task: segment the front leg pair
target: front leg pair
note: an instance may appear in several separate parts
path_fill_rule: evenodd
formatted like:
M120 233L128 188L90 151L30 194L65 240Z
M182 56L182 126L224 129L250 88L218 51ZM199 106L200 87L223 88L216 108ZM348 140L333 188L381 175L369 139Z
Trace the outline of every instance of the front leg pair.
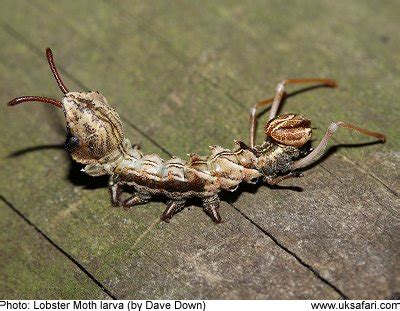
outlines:
M148 203L151 197L147 195L140 193L135 193L130 197L124 200L121 197L121 196L123 192L123 182L119 181L117 176L111 176L109 183L109 188L111 197L111 201L112 205L117 207L122 206L125 210L129 210L132 206L142 204Z

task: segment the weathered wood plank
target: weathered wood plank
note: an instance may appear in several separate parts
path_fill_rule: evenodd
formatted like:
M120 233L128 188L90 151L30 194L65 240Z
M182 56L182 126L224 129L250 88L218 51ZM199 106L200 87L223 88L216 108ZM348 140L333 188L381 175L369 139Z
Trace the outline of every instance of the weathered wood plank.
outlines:
M284 20L275 27L276 32L262 28L265 19L260 12L276 12L281 17L281 7L250 10L240 5L238 11L243 21L238 31L231 19L236 11L218 6L216 12L228 18L218 18L213 7L206 10L189 5L171 10L149 11L145 5L137 10L125 9L141 16L122 14L106 4L93 6L89 3L79 10L48 3L42 5L42 12L32 7L30 27L24 26L24 4L14 18L15 28L38 47L45 45L53 46L64 67L77 78L104 92L119 111L170 151L181 156L190 151L205 153L207 144L228 145L233 138L247 138L247 110L242 103L268 95L262 81L273 80L294 74L305 76L304 72L319 76L320 67L325 75L341 76L337 66L346 55L346 67L359 68L348 57L353 38L340 37L346 44L341 50L335 47L335 55L323 48L314 59L312 45L299 46L296 42L311 42L304 34L294 33L302 39L269 46L268 37L274 42L286 33ZM369 261L359 267L360 274L350 280L344 274L358 263L357 258L349 255L362 240L354 238L341 252L342 256L326 256L335 262L325 266L316 254L338 245L333 242L319 245L319 238L331 232L322 230L327 226L334 228L343 217L355 214L359 226L365 223L357 213L359 207L337 194L344 190L326 190L337 213L334 218L326 214L327 202L317 193L321 183L326 182L328 188L332 188L340 174L327 175L320 166L311 171L317 175L317 179L299 182L306 189L315 189L313 198L321 202L321 217L314 229L318 229L304 251L301 245L310 239L307 225L315 216L315 210L308 208L295 211L295 222L288 214L292 205L286 198L294 195L300 203L305 193L297 194L276 191L271 193L261 188L255 197L244 194L235 204L237 208L274 235L288 248L301 255L325 277L351 296L360 296L364 288L355 284L366 282L378 273L383 272L383 280L374 284L366 294L370 297L385 297L399 284L388 277L392 272L398 280L398 271L381 264L371 273L373 262ZM380 62L378 66L367 65L367 69L354 73L350 80L352 87L339 94L321 90L305 94L291 106L293 111L303 111L308 115L322 111L321 119L327 126L333 118L349 118L349 112L341 112L334 106L338 101L355 103L353 90L358 88L357 82L372 68L371 79L388 69ZM343 156L357 160L370 158L361 167L375 174L380 171L387 172L386 184L396 190L398 179L393 169L399 166L394 152L397 147L394 134L395 128L390 126L388 130L390 143L382 148L378 146L342 151L329 160L330 165L344 168L357 169L354 163L346 163ZM369 124L370 114L392 107L393 93L383 92L383 84L395 85L399 81L391 74L376 84L371 80L366 93L358 93L363 99L369 95L366 113L361 116L360 106L353 106L358 115L353 119ZM379 232L376 227L369 227L378 238L367 243L376 256L384 243L390 246L389 254L381 257L389 262L391 268L395 263L396 239L390 240L386 233L396 228L393 211L378 207L375 213L371 194L363 208L372 216L393 220ZM362 186L376 190L385 205L395 204L395 198L386 193L379 182L356 171ZM120 245L134 243L156 215L149 212L156 204L133 212L146 217L145 226L134 233L132 240L123 236ZM83 208L93 207L93 201L101 206L96 211L102 215L106 195L95 192L77 204ZM154 241L149 237L145 245L152 248L142 257L149 276L154 272L148 258L155 259L165 252L154 250ZM173 221L183 230L188 228L182 226L194 212L183 212ZM380 130L391 120L396 120L396 113L379 118ZM244 221L224 205L222 211L234 217L226 223L235 221L240 224ZM341 227L332 233L339 239L348 237L347 227ZM279 223L275 217L277 203L286 206ZM256 20L257 30L249 40L246 36L251 28L247 23ZM263 293L254 292L236 292L236 296L260 297ZM42 20L43 7L53 11L53 18ZM306 10L297 7L303 24L307 25ZM189 20L175 17L197 11L201 12ZM128 246L121 246L121 251L110 261L120 263L118 255L125 254ZM160 284L156 281L141 288L147 291L156 289ZM130 288L116 285L116 289L128 297ZM298 230L296 236L280 229L293 226ZM383 105L373 106L373 98L378 95L383 99ZM89 237L86 245L93 251L96 238ZM302 62L293 59L294 51L302 51ZM372 296L374 288L383 284L385 289ZM308 105L312 102L330 103L323 107ZM170 288L162 295L175 294L176 288ZM356 191L346 189L351 197L357 198ZM242 276L238 267L234 274L237 280ZM213 275L221 273L225 266L219 266ZM126 285L127 279L120 277L118 283ZM341 270L336 276L330 272L333 268ZM209 285L210 279L203 276L203 284ZM365 44L359 44L357 52L362 52ZM225 247L227 254L233 246L228 243ZM62 38L72 38L67 46ZM271 212L267 217L262 210L266 208ZM227 42L226 30L233 37ZM341 136L340 141L349 141L349 137ZM81 257L87 261L89 251ZM157 230L150 234L163 236ZM250 207L248 196L255 202ZM347 210L336 208L346 204ZM119 228L118 222L112 222L112 226ZM127 272L126 264L119 271ZM279 297L276 290L270 297ZM88 19L86 13L89 9L92 13ZM104 257L97 260L99 264L104 262ZM105 223L113 216L107 214ZM247 46L246 54L240 49ZM259 64L272 64L264 68ZM46 193L42 199L50 200ZM99 76L106 71L109 76ZM312 33L313 41L318 33ZM355 137L350 141L358 141L359 137ZM394 158L385 159L391 153ZM39 81L28 82L31 86ZM101 277L110 278L110 273ZM153 279L160 280L162 274ZM362 56L358 61L369 58ZM386 177L379 172L379 178ZM318 47L328 42L322 41ZM62 230L72 230L68 226ZM280 288L275 284L270 288ZM154 151L154 147L145 150Z
M378 297L386 297L391 295L391 290L397 286L393 286L392 275L394 271L394 275L398 275L398 271L393 267L396 267L397 243L396 239L390 243L390 241L386 241L390 247L388 248L391 250L389 256L388 254L387 260L392 268L386 269L385 263L378 265L374 272L371 265L367 261L361 269L364 269L365 275L362 275L361 281L365 278L364 282L360 282L360 278L354 278L354 273L346 273L350 270L357 264L355 257L351 257L347 262L343 260L341 261L335 262L335 264L339 263L343 265L346 264L348 269L343 269L343 275L353 276L353 278L343 279L342 283L343 286L348 288L352 294L356 295L360 295L364 292L362 289L368 281L369 279L373 279L378 274L384 272L385 277L374 285L371 289L372 292L366 292L365 295L371 295L373 293L381 296ZM385 146L380 145L375 147L355 150L359 153L358 158L360 159L364 157L363 163L361 166L362 169L371 170L367 167L369 166L373 167L372 171L375 169L376 165L372 166L369 157L372 158L372 164L376 164L376 159L382 157L384 153L393 155L391 151L393 147L397 142L394 138L393 132L389 132L395 130L395 122L392 122L393 126L388 128L388 137L391 142ZM195 55L199 54L198 51L202 51L206 50L210 48L210 42L208 41L204 43L203 50L199 49L193 52L193 46L196 48L198 43L202 41L197 37L202 35L200 28L195 26L199 24L204 25L211 25L211 18L205 22L196 24L197 23L193 23L193 30L192 28L187 32L185 32L186 27L190 27L191 23L177 26L182 26L178 30L167 27L166 30L169 30L180 36L188 33L192 34L191 30L195 31L196 30L200 33L193 40L193 37L188 38L186 42L183 39L183 43L187 42L190 46L192 50L188 51ZM378 193L384 193L387 191L378 182L374 181L372 177L366 177L364 178L362 173L358 171L355 165L349 161L343 162L342 160L340 166L345 167L349 169L357 170L359 178L361 181L363 189L376 188ZM198 95L190 81L183 87L176 86L177 91L174 89L174 95L179 94L180 96L178 97L180 102L193 102L199 99ZM397 166L396 162L392 162L397 160L392 158L386 159L383 157L381 162L378 167L379 167L378 173L380 171L386 172L388 177L396 183L398 179L395 170L393 170L393 166ZM223 106L224 100L223 98L217 97L219 99L214 103L209 101L207 105L208 109L212 110L216 115L221 113L224 120L228 120L233 119L228 115L235 112L235 109L226 106L225 113L219 110L221 109L218 105ZM391 211L382 211L381 209L377 209L376 212L375 217L380 217L387 218L392 220L388 226L382 234L384 236L386 235L388 230L393 230L397 225L392 218ZM380 91L379 85L374 87L378 89L372 93L376 96L380 98L384 98L383 103L389 106L391 102L388 100L389 96L393 96L393 94L387 95L387 92ZM158 21L162 20L167 24L167 20L171 20L178 21L187 22L187 20L179 18L175 15L172 16L167 13L166 15L162 15L161 18L153 19ZM389 206L397 203L396 199L389 194L381 194ZM329 108L327 111L323 116L329 122L327 118L331 115L340 117L341 115L336 106L334 110L329 111ZM373 98L371 92L371 97L368 99L372 102L369 106L367 103L368 110L371 112L377 109L384 109L380 106L379 108L373 105ZM224 69L220 71L216 70L218 74L222 74L226 72L226 68L232 68L236 64L230 63L225 66L216 67L218 68ZM172 45L176 43L182 43L182 40L178 40L170 35L165 38L166 42L171 42ZM361 241L353 241L353 243L349 243L346 247L346 251L344 253L353 251L351 250L357 247L357 242ZM190 110L186 110L180 114L179 112L174 112L178 119L188 117L188 111L193 111L192 108ZM381 250L381 244L377 241L373 241L374 252L378 255ZM166 132L159 131L155 131L155 137L161 137L157 140L163 141L167 141L167 137L163 136L162 134ZM324 173L323 169L320 173L320 177L315 180L317 185L323 182L326 178L323 173ZM225 137L224 134L217 133L215 136L208 134L203 135L218 141L218 137ZM373 201L371 196L368 201L364 203L364 207L368 209L373 207ZM346 204L346 200L342 199L336 197L336 206ZM174 6L173 10L167 12L178 15L184 13ZM193 127L197 137L202 134L198 132L198 128L201 126L199 121L199 125L194 125ZM321 259L317 257L310 261L316 264L315 265L319 267L320 261ZM270 219L270 218L262 216L257 218L253 218L255 221L264 222L260 220ZM257 214L258 209L254 206L252 206L250 215ZM271 195L265 198L261 197L255 197L259 200L266 201L271 200ZM353 206L347 213L357 213L357 206ZM184 55L184 52L178 50L178 53L172 53L170 54L177 59L176 55ZM346 228L342 228L342 230L339 235L346 237L347 235ZM375 289L382 286L383 282L386 286L383 290L376 293ZM329 269L332 269L332 267L322 267L322 272L325 268L326 270L325 274L329 276ZM122 21L122 25L119 29L127 29L129 24L130 23L126 22L126 26ZM317 72L318 65L324 66L320 63L315 63L314 68L312 72ZM202 111L197 111L196 116L201 120L205 120L201 116ZM219 79L215 75L210 78L214 78L218 81L223 81L227 80L232 81L232 79ZM329 219L331 226L335 226L337 219ZM309 208L308 214L308 218L313 217L313 210ZM384 121L379 121L379 117L378 120L381 126L383 132L383 127L387 125ZM296 246L297 242L289 241L289 247ZM351 138L347 140L354 141L357 139L363 140L359 136ZM196 99L194 99L186 93L194 92ZM315 237L314 243L319 244L318 235L319 234L315 234L316 238ZM328 95L323 94L323 98L319 100L321 102L331 94L326 93ZM214 121L213 116L207 115L207 120L212 119L214 123L218 117ZM190 134L187 135L194 134L188 129L183 129L182 127L181 131L186 131ZM338 173L337 175L333 169L332 171L336 178L342 178ZM313 182L311 180L305 187L307 190L309 186L312 186ZM200 18L204 18L205 14L200 14L196 15L193 13L192 15L198 16ZM166 47L164 43L164 49L167 53L171 53L167 46ZM173 144L169 144L169 149L174 150L175 146ZM199 141L200 140L206 140L206 145L208 142L206 137L200 137ZM354 196L358 195L358 191L354 191L351 196ZM316 107L312 108L308 107L307 106L308 110L315 111ZM346 211L341 211L341 215L343 216L347 214ZM396 189L395 183L393 186L389 186L392 190ZM363 123L368 125L367 120L365 116ZM240 73L247 72L245 69L241 68ZM330 197L335 197L333 190L331 194L330 192ZM308 66L310 61L306 61L304 66ZM255 57L248 59L252 60L260 60ZM380 173L380 177L386 177L385 174ZM196 44L190 45L189 42L193 42L191 41L196 42ZM255 68L256 63L248 67ZM244 79L244 83L248 83L249 79ZM369 153L369 150L375 150L375 153ZM341 154L348 157L347 154L342 151ZM352 79L362 78L362 76L357 76ZM347 92L346 96L352 96L352 94ZM163 128L168 127L168 125L162 124ZM209 66L214 66L215 64L213 61ZM165 30L160 27L159 31L161 32ZM216 56L214 57L220 57L217 52L215 52ZM380 72L374 72L374 75L378 75ZM177 152L183 149L179 146ZM246 201L241 204L246 207ZM199 69L200 74L205 70ZM315 101L318 99L314 96L316 98L310 97ZM199 146L194 145L193 148L199 148ZM384 151L377 151L380 147ZM348 282L350 279L354 281L354 283ZM366 226L371 230L376 227L370 228L372 227ZM368 253L363 253L364 256L368 256ZM332 71L338 73L336 68ZM208 100L200 98L203 102ZM101 42L108 42L108 40L106 39ZM328 108L334 107L333 103ZM337 278L333 277L332 280L340 278L340 276ZM145 25L151 28L151 25L147 24ZM197 92L201 94L205 92L199 91ZM235 77L238 82L239 84L239 78ZM294 110L298 112L299 107ZM389 117L396 117L396 114ZM228 131L232 134L235 131ZM341 138L342 141L345 141L345 138ZM286 242L283 236L282 241ZM358 287L353 284L360 284ZM222 47L218 51L224 50ZM354 87L358 87L358 85L354 84ZM213 109L208 108L213 105ZM151 118L156 118L153 114ZM193 120L191 120L191 124L194 124ZM278 193L278 198L282 197ZM279 237L279 232L275 232ZM304 235L308 234L305 231L303 234ZM336 246L333 243L331 246L332 247ZM300 69L304 68L302 64ZM211 131L215 131L214 127ZM355 159L357 159L357 155L355 155ZM246 211L248 209L240 209ZM370 273L369 269L372 269L371 273ZM383 69L388 70L388 67ZM221 82L223 87L224 82ZM369 85L370 89L373 86ZM356 111L357 105L354 108ZM260 205L256 204L257 208ZM191 9L189 8L185 7L185 9ZM242 64L241 61L237 63ZM345 50L340 53L346 52ZM289 226L290 222L286 225ZM143 16L142 12L140 16ZM222 26L221 29L225 29ZM234 51L236 49L230 49ZM375 68L371 66L373 70ZM290 70L287 67L286 70ZM363 72L364 75L367 72ZM184 96L180 95L184 93ZM349 102L349 99L345 100ZM328 109L325 106L324 109ZM170 133L167 130L166 133ZM304 222L301 224L304 226ZM323 235L323 232L319 232ZM362 220L360 223L363 224ZM351 39L346 39L349 41ZM186 86L189 84L191 86ZM357 106L360 108L362 106ZM389 108L387 106L385 109ZM160 135L157 133L162 133ZM205 45L209 45L206 47ZM294 49L290 49L291 51ZM227 110L232 109L234 110Z
M339 180L349 176L348 172L350 169L355 170L354 179L347 183L347 196L353 199L344 199L340 204L336 198L336 205L345 204L350 214L353 214L352 220L357 224L355 228L362 227L358 231L358 236L345 246L349 253L353 248L357 255L349 258L333 260L332 267L324 267L322 271L326 268L325 274L329 279L329 270L333 270L337 269L337 264L346 265L347 268L342 269L342 273L333 279L342 279L340 288L350 289L346 293L351 293L354 295L364 295L371 298L373 294L382 297L390 297L399 286L398 281L399 272L397 268L398 264L398 248L399 240L390 233L398 227L398 221L399 217L397 209L391 209L384 211L379 208L375 210L374 206L377 199L381 204L381 208L390 207L399 205L397 198L393 197L383 186L373 180L375 174L381 179L389 181L386 185L394 191L398 191L398 158L393 150L393 146L398 148L398 141L395 137L396 130L396 124L395 119L399 117L397 110L393 115L388 117L385 111L390 109L395 98L395 94L385 91L386 89L379 86L383 82L394 86L399 82L394 78L393 70L389 72L390 81L382 82L382 79L378 79L378 77L391 69L391 64L385 57L377 57L382 66L377 70L376 66L373 62L377 61L374 56L369 53L369 49L362 57L365 61L367 66L363 72L357 72L356 67L347 68L348 71L353 71L357 73L353 80L354 87L358 87L357 80L361 81L363 75L368 74L368 79L370 79L368 87L373 90L370 94L360 94L366 96L371 96L367 99L372 103L368 107L367 112L363 118L361 124L371 124L368 121L369 115L376 114L381 114L381 117L374 118L381 127L381 130L387 132L390 142L386 146L380 147L382 151L374 153L370 156L368 152L361 152L361 155L344 154L347 158L345 162L340 161L330 165L330 170L335 178ZM190 29L181 34L190 34L190 38L186 41L180 37L176 44L178 52L184 55L187 47L189 51L187 54L192 55L197 55L201 59L200 51L203 53L211 49L210 54L214 55L218 60L224 52L224 50L235 53L236 49L217 46L216 51L211 50L213 47L208 36L202 43L202 35L199 25L213 25L211 19L218 19L214 16L210 16L210 20L204 21L204 18L210 10L204 10L204 14L192 14L200 20L187 20L178 16L183 12L169 6L166 13L165 10L156 20L155 25L159 22L162 27L156 28L156 32L162 34L174 29L164 26L169 21L173 21L179 23L185 23L185 26L178 25L177 29ZM246 200L241 200L238 204L244 207L240 209L253 217L255 221L259 223L267 224L267 229L272 226L274 235L279 237L280 223L272 222L275 205L271 207L271 214L265 215L256 215L260 213L258 207L259 201L250 207ZM207 69L216 70L208 78L219 81L219 87L224 88L227 80L228 85L232 80L232 75L227 79L219 79L223 75L227 74L226 68L231 69L237 65L230 62L225 66L215 66L215 59L212 59L212 64L206 68L206 74L208 73ZM380 31L390 31L396 35L395 29L396 24L392 22L389 27L386 26L387 20L387 14L379 14L376 21L370 25L374 25L374 32L377 39L379 38ZM313 249L301 249L289 239L290 248L294 249L303 253L308 252L309 256L304 256L307 262L311 262L319 269L321 262L317 256L312 257ZM357 211L356 198L361 195L363 199L362 206L367 208L369 223L365 224L365 216ZM376 239L372 239L369 241L360 240L362 228L367 232L378 232ZM384 55L389 54L394 63L397 56L395 49L399 42L397 40L390 50L386 49ZM318 249L323 249L324 245L320 242L317 231L312 245ZM349 165L355 160L349 160L349 156L359 160L363 159L360 164L355 164L361 167L361 171L355 169L354 165ZM378 263L366 260L360 260L361 257L367 258L372 254L383 262ZM333 179L328 175L317 179L314 183L314 188L327 179ZM249 71L241 67L240 73L236 75L235 79L238 85L240 83L239 78ZM322 213L323 220L333 223L339 219L329 218L330 215ZM361 269L366 273L363 277L363 282L360 282L360 278L355 277ZM381 227L377 227L377 223L372 219L385 219L382 223L387 224ZM361 38L360 49L365 48L365 44L369 43L366 38ZM354 187L352 191L348 190L355 180L361 184L359 187ZM369 247L368 253L364 248L358 249L360 243L366 243ZM374 101L375 97L380 99L383 105L377 108ZM307 237L307 227L304 227L304 220L302 224L304 232L299 236ZM331 115L338 115L337 111L336 113L326 113L321 119L326 119ZM347 236L346 226L339 235L342 238ZM389 250L390 254L384 257L381 256L383 249ZM335 191L332 191L326 198L335 198ZM223 24L219 29L223 31L230 28ZM274 198L269 195L264 198L265 201L270 201ZM335 248L335 241L330 244L328 242L326 246ZM354 109L365 109L360 105L353 105ZM235 39L229 38L236 45L239 43L235 35ZM193 32L199 31L195 41L193 39ZM323 223L319 223L314 227L319 228L324 228ZM172 39L176 37L167 35L163 38L167 41L171 37ZM258 61L257 57L247 57L251 61ZM179 50L179 44L183 43L188 45ZM214 38L226 38L230 36L221 36L217 34ZM371 37L371 32L364 32L364 36ZM364 285L368 283L373 285L366 290ZM356 209L349 209L349 204L354 204ZM292 228L291 222L287 221L286 227ZM287 240L285 236L282 236L282 241L286 244ZM339 51L338 59L340 59L340 55L347 51ZM372 173L372 176L365 176L368 171ZM229 85L226 90L234 92ZM249 83L248 79L244 79L244 84ZM323 230L319 232L321 236L324 236ZM168 41L173 47L175 42ZM145 24L151 28L154 24ZM290 201L288 201L287 208L291 206ZM312 215L313 211L311 207L309 215ZM243 62L238 61L239 65L242 66ZM310 66L307 60L305 66ZM200 69L200 75L205 72ZM346 193L342 188L340 193ZM198 44L189 44L194 41ZM362 191L365 188L370 191ZM350 35L357 35L357 32ZM256 66L249 66L250 69ZM340 167L341 171L336 172ZM242 36L241 40L246 40ZM354 284L350 281L354 279ZM221 44L220 40L216 43ZM226 42L227 46L231 43ZM353 270L356 265L357 269ZM373 6L370 10L374 10ZM129 8L126 12L130 12ZM388 154L389 158L385 158ZM320 196L316 195L316 199ZM185 14L188 14L186 9ZM383 27L376 27L378 25Z
M0 225L2 229L0 235L1 250L0 257L0 294L3 299L41 299L45 298L50 299L109 299L110 297L103 291L86 275L72 262L68 259L48 241L11 209L2 199L0 202Z
M63 175L68 168L68 163L58 150L48 150L46 154L28 153L21 157L4 160L0 165L6 176L10 176L18 165L18 195L8 184L2 183L1 187L16 207L24 211L28 217L59 244L81 261L82 265L118 297L125 298L188 298L192 297L215 298L251 297L256 298L306 298L325 297L336 298L341 297L332 287L322 281L308 269L269 239L233 209L225 208L231 221L219 226L214 226L198 208L183 213L176 227L157 224L162 205L151 204L135 209L129 214L119 210L105 208L109 205L106 191L90 191L74 187ZM47 116L34 105L27 105L23 108L5 111L1 118L3 125L12 117L25 121L10 124L5 130L8 134L18 133L18 143L11 146L4 140L2 147L5 155L35 143L40 143L45 135L47 140L62 138L59 133L50 131L55 122L36 127L40 120L50 120L54 115ZM44 62L6 31L0 32L5 40L12 43L9 48L2 51L4 72L17 65L12 63L19 58L19 67L28 72L36 71ZM18 81L25 90L33 91L33 85L54 85L43 73L35 72L32 77L18 70L7 78L5 85L10 90ZM203 221L192 224L183 215L193 220L203 217ZM188 245L183 248L182 242L175 237L183 237ZM26 133L35 132L36 139L32 140ZM131 129L127 126L127 135L135 138ZM6 63L12 51L14 55L12 62ZM146 146L146 150L155 151L154 147ZM49 173L52 177L52 183L48 184ZM68 79L67 84L74 86L73 82ZM145 280L132 283L132 279ZM32 57L25 60L23 55ZM11 96L8 91L4 96Z

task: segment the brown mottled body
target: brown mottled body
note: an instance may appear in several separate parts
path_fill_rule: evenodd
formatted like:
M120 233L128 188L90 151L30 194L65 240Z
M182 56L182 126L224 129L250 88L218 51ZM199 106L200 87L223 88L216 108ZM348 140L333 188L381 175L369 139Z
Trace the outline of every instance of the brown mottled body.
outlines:
M199 156L192 153L187 161L176 157L166 161L155 154L144 155L136 149L130 152L130 156L124 159L114 168L113 173L119 181L138 188L145 187L144 191L153 194L163 194L170 198L186 199L192 197L205 197L214 195L222 190L233 191L237 189L238 185L242 182L255 183L263 174L259 171L269 172L270 178L281 172L286 172L283 163L289 164L289 154L295 157L299 154L298 149L285 146L279 146L270 142L265 143L253 151L245 150L238 147L233 150L224 149L214 145L210 156ZM265 170L265 165L271 166L269 170Z
M190 154L187 160L174 157L168 160L163 160L157 154L144 155L136 148L129 148L129 142L125 140L119 160L113 166L109 167L111 194L113 204L127 208L137 204L143 204L150 200L152 196L163 195L174 202L178 201L180 206L184 205L186 200L193 197L202 198L204 203L213 198L213 203L217 209L219 201L218 194L221 190L235 191L241 182L256 183L260 177L267 181L287 172L290 164L300 153L298 148L287 146L279 145L271 141L267 141L253 149L248 148L241 142L236 142L236 148L231 150L216 146L211 147L211 156L201 156L194 154ZM97 172L91 164L85 172L93 176L101 174L106 170L104 165L96 165ZM121 200L122 188L125 186L131 186L135 191L129 199ZM164 216L164 220L168 220L173 214L168 204L168 217ZM109 165L110 161L104 161L105 165ZM213 217L214 222L221 218ZM216 215L217 211L211 211Z
M285 85L293 83L320 83L330 87L337 86L334 81L327 79L287 79L278 84L275 97L260 102L251 109L250 147L240 141L235 141L236 146L233 150L225 149L219 146L211 146L211 153L208 157L189 153L187 160L174 157L166 161L155 154L145 155L125 137L120 119L116 111L108 105L106 98L98 92L69 92L60 77L55 66L51 50L47 48L46 54L51 70L61 91L64 95L61 101L45 97L33 96L21 96L10 101L7 105L12 106L25 102L36 101L47 103L63 109L67 125L67 138L65 146L75 161L85 164L84 172L91 176L110 175L110 184L111 200L113 204L128 209L134 205L146 203L155 195L167 196L167 207L161 218L166 221L170 220L174 214L184 208L186 200L193 197L201 198L204 210L215 222L220 222L218 193L223 190L235 191L242 182L255 183L260 179L269 184L276 184L285 179L300 176L298 170L312 163L325 148L329 139L340 126L366 135L373 136L384 142L384 135L366 130L344 122L333 122L319 145L311 152L303 147L312 137L311 121L299 115L287 114L276 116L281 101L285 94ZM257 109L272 103L269 121L265 126L266 140L260 145L255 145L255 132L257 116ZM127 186L134 190L130 197L122 199L122 194Z

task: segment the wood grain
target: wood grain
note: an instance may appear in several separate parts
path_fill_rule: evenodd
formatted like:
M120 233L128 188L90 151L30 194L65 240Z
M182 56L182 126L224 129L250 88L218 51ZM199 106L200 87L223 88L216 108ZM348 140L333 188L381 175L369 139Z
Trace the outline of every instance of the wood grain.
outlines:
M388 135L388 143L352 148L340 148L306 172L305 179L288 181L284 185L302 187L302 192L280 189L242 187L238 193L223 196L226 201L221 208L224 223L216 226L195 206L182 212L168 225L157 222L164 205L157 202L138 207L128 213L110 207L104 179L84 178L60 148L46 148L63 142L63 116L54 109L34 104L1 110L1 172L1 195L36 226L76 260L105 288L117 298L368 298L373 299L391 297L400 291L399 249L399 144L396 120L400 119L395 90L400 86L398 50L400 44L395 13L396 1L378 7L375 2L293 2L290 7L278 1L266 2L184 2L169 4L162 2L82 2L78 5L44 0L35 2L23 1L4 1L1 19L0 37L3 43L0 53L0 98L3 103L15 96L28 94L61 97L44 59L44 48L51 45L57 63L69 89L100 90L123 117L126 134L133 142L142 144L145 152L157 152L165 158L172 154L184 157L187 152L209 153L207 145L218 144L231 147L234 139L248 140L248 109L259 100L271 96L278 80L289 77L329 77L339 80L340 89L317 89L288 98L283 111L300 112L314 120L317 141L331 121L345 120ZM364 137L341 130L336 137L335 143L369 142ZM27 148L38 150L24 153Z

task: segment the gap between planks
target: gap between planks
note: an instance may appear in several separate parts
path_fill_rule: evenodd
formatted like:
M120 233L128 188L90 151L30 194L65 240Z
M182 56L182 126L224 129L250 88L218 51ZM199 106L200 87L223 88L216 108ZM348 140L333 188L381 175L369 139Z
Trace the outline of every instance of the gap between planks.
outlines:
M349 297L344 294L339 288L323 277L322 277L320 273L309 264L308 264L295 253L288 248L268 231L260 226L239 208L229 201L228 203L231 207L237 211L248 221L253 225L265 235L271 239L276 245L290 255L301 265L310 271L322 282L328 286L341 296L342 299L349 299Z
M91 280L106 294L113 300L119 299L111 293L102 283L98 280L81 264L66 251L58 245L48 236L42 231L33 223L21 212L9 201L2 195L0 193L0 200L4 202L6 205L8 207L19 217L30 226L40 235L56 249L70 261Z

